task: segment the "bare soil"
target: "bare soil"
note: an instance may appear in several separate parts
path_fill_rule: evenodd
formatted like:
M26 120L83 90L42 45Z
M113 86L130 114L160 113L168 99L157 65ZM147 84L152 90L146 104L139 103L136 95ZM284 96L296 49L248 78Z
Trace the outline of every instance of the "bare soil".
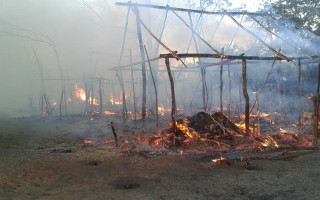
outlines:
M136 134L144 131L130 127L124 127L120 118L116 120L115 116L92 120L76 117L67 117L62 120L52 119L27 118L23 119L0 119L0 199L78 199L174 199L296 199L320 199L320 155L318 150L287 160L254 160L250 162L251 170L246 169L247 162L232 160L229 165L223 163L217 166L205 159L201 159L185 154L172 154L158 155L147 157L122 153L120 148L115 148L112 142L108 143L104 142L113 139L111 129L108 125L111 120L115 121L118 134ZM94 144L83 144L84 139L94 141Z

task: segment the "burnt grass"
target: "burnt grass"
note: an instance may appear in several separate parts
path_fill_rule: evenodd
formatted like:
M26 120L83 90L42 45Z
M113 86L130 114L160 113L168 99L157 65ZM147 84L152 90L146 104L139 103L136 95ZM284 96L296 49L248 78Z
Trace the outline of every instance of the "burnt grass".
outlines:
M302 155L289 160L253 160L249 161L231 160L229 164L214 165L207 160L193 157L186 154L166 154L149 157L145 157L135 154L121 153L121 149L114 147L114 143L102 143L113 139L111 128L107 125L114 121L119 135L133 135L146 134L155 132L152 124L144 130L134 128L134 125L123 126L121 117L114 116L97 119L92 121L82 117L66 117L62 120L54 119L29 118L19 119L0 119L0 199L156 199L315 199L319 198L320 172L320 158L318 149L311 153ZM96 142L92 144L84 144L84 139Z

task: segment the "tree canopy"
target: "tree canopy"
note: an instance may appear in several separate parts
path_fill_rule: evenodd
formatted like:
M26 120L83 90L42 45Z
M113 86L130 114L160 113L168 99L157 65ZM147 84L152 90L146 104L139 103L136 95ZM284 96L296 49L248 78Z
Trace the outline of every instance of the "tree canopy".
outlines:
M281 15L293 21L303 27L311 31L317 35L320 35L320 4L319 0L279 0L271 4L274 10L277 14Z

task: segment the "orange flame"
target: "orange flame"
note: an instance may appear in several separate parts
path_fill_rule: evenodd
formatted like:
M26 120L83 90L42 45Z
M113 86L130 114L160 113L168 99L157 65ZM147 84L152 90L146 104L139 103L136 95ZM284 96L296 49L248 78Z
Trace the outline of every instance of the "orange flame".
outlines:
M103 114L108 115L117 115L117 113L116 112L108 111L107 110L103 112L105 113Z
M83 88L79 88L77 84L75 86L75 90L76 98L82 101L86 101L86 93L84 89ZM90 105L91 104L92 104L96 106L99 105L99 104L96 98L92 99L91 94L88 100Z
M279 146L275 140L269 135L267 135L267 137L264 142L261 142L261 145L264 147L268 147L271 143L272 142L276 148L279 148Z
M196 138L200 138L200 136L195 132L194 131L192 135L191 133L187 127L182 124L177 123L177 121L175 122L176 124L177 129L178 129L187 136L187 137L192 138L195 136Z

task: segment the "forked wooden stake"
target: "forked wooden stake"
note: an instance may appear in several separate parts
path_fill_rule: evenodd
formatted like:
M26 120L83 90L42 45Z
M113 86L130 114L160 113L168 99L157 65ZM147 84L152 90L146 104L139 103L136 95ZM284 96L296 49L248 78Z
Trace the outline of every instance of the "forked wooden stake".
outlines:
M116 135L114 124L115 123L111 122L111 126L114 138L116 146L117 147L119 147L117 133Z

